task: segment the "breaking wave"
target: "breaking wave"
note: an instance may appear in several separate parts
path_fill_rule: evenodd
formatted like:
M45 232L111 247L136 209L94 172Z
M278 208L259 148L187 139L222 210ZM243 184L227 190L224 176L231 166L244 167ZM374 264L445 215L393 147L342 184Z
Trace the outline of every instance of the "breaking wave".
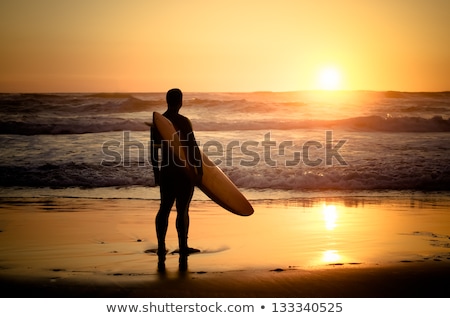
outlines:
M369 116L337 120L291 120L275 121L271 119L257 119L250 122L246 121L227 120L206 122L193 120L194 128L201 131L216 131L225 130L229 131L242 130L262 130L319 129L339 129L355 131L388 132L450 132L450 119L446 119L441 116L436 116L431 118L411 117L391 117ZM97 116L70 118L61 118L53 120L44 119L37 117L27 116L18 120L0 120L0 134L36 135L41 134L72 134L95 133L117 131L145 131L149 129L144 119L135 119Z
M313 190L371 190L380 189L403 190L450 190L450 166L438 162L433 166L411 166L407 168L392 164L384 164L362 167L317 167L313 168L261 167L256 168L236 167L224 167L224 171L238 187L253 189ZM0 186L21 186L44 187L84 187L88 188L120 186L154 186L154 182L152 170L148 165L133 164L126 167L120 166L80 163L70 163L58 164L52 163L32 167L28 166L0 166Z

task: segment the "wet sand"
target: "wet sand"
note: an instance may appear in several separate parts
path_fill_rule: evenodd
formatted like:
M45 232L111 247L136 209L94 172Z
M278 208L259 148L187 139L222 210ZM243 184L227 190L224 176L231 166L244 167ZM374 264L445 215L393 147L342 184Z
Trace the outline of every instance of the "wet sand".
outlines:
M209 201L194 201L191 206L190 245L203 251L189 257L187 271L179 271L178 255L170 253L176 248L175 212L171 217L167 241L168 253L165 273L157 272L157 255L145 251L155 248L154 218L159 202L152 200L62 198L1 198L0 203L0 277L2 297L450 297L450 211L447 198L409 197L355 197L268 201L254 201L255 214L250 217L241 217L231 214Z

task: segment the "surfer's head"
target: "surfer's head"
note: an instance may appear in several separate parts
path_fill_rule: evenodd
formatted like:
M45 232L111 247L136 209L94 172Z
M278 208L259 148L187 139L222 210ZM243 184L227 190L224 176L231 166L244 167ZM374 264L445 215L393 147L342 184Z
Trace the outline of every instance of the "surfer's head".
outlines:
M176 88L172 89L171 89L167 92L166 97L167 104L169 109L175 110L179 110L180 109L182 105L182 101L183 95L180 89Z

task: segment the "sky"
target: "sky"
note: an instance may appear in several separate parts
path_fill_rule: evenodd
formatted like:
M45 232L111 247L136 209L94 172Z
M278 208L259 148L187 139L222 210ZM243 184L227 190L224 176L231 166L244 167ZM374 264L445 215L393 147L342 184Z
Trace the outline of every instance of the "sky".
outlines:
M173 87L192 92L288 91L324 89L362 90L435 91L450 90L450 0L293 0L93 0L0 0L0 92L161 92Z

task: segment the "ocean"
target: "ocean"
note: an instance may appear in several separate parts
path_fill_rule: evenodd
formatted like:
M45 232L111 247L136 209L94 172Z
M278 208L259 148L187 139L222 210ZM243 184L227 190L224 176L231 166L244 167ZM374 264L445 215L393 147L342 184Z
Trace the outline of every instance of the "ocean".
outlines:
M184 93L184 102L180 113L190 118L200 147L230 178L250 200L293 200L311 197L348 194L369 196L375 193L447 193L450 189L450 92L422 93L360 91L339 92L302 91L298 92L209 93ZM44 196L146 199L159 200L159 190L155 186L149 158L149 127L144 123L151 122L153 111L164 112L166 108L165 93L113 93L81 94L0 94L0 197L40 197ZM209 200L199 190L193 200Z

